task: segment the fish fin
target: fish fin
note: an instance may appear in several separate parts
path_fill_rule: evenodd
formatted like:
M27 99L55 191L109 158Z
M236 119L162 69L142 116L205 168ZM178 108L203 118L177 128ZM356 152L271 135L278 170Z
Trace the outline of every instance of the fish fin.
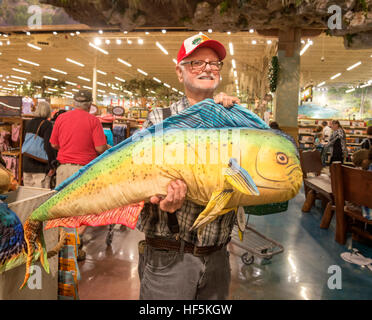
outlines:
M229 165L225 172L224 176L228 183L238 190L240 192L244 194L251 195L259 195L259 192L253 180L249 174L244 168L240 167L235 158L230 158Z
M48 274L50 271L49 265L47 257L47 253L46 246L44 238L43 231L42 232L41 230L40 235L36 242L38 244L40 252L40 261L43 267Z
M224 209L229 201L234 191L230 189L226 190L213 192L211 198L206 207L199 215L190 229L191 230L195 229L199 227L203 224L204 225L209 222L213 221L218 215L223 214L222 212L226 213Z

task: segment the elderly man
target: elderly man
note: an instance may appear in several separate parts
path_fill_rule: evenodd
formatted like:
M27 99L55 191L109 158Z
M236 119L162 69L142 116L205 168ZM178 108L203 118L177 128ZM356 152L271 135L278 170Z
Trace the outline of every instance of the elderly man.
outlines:
M138 228L145 233L146 240L139 243L140 258L138 271L141 282L140 293L140 299L226 299L229 291L230 277L229 254L226 247L230 239L231 232L235 221L235 216L233 212L221 216L207 226L203 232L201 239L198 239L196 231L188 231L204 207L184 199L188 188L183 181L177 180L169 183L167 195L163 200L155 196L150 199L151 203L146 205L140 217ZM178 53L176 71L179 81L184 84L185 96L168 108L155 109L149 116L143 127L148 127L160 122L168 116L176 114L189 107L207 98L213 98L213 94L220 81L220 73L226 53L224 46L217 41L213 40L202 34L193 36L184 41ZM215 97L215 102L220 103L227 107L239 102L239 100L222 93Z

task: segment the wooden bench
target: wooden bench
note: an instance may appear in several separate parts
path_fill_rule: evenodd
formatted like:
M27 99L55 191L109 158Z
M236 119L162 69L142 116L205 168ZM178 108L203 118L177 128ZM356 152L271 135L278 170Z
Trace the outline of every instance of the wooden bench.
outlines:
M323 167L319 150L312 150L310 151L300 151L300 161L303 174L304 187L306 199L302 208L302 212L309 212L314 204L316 199L322 200L322 207L324 211L320 226L320 228L328 229L334 212L334 200L332 192L331 181L330 177L321 173ZM309 174L315 175L313 177Z
M367 171L348 167L339 163L334 163L331 167L332 188L335 200L336 218L336 231L335 240L341 244L345 244L346 240L347 231L351 231L353 234L353 238L360 237L372 241L372 234L364 228L368 225L372 225L372 220L368 220L362 216L362 212L357 206L364 206L372 208L372 171ZM351 202L354 206L347 205L345 201Z

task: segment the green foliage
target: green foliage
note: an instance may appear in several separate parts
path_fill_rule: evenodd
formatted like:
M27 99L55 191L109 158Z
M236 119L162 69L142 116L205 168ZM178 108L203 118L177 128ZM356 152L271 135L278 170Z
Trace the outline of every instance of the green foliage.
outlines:
M274 93L276 91L278 79L279 71L279 63L278 58L277 56L273 56L271 61L271 65L270 65L268 77L270 84L270 91Z
M24 84L20 85L17 89L22 95L27 96L25 95L32 97L37 94L41 94L43 98L44 97L57 96L61 96L64 91L65 90L61 87L65 87L66 85L65 81L56 81L45 79L43 79L39 81L33 81L29 84ZM52 88L50 89L54 89L58 90L52 93L54 94L52 94L45 92L46 90Z
M346 34L345 37L347 41L347 46L350 47L353 41L353 37L357 36L355 35L357 34Z

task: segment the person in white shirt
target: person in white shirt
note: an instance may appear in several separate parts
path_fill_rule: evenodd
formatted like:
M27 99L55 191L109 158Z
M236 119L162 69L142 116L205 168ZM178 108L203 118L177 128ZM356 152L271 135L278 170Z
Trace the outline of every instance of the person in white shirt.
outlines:
M328 124L327 121L323 121L322 123L323 129L322 133L323 139L325 143L328 143L332 133L332 129L331 128Z

